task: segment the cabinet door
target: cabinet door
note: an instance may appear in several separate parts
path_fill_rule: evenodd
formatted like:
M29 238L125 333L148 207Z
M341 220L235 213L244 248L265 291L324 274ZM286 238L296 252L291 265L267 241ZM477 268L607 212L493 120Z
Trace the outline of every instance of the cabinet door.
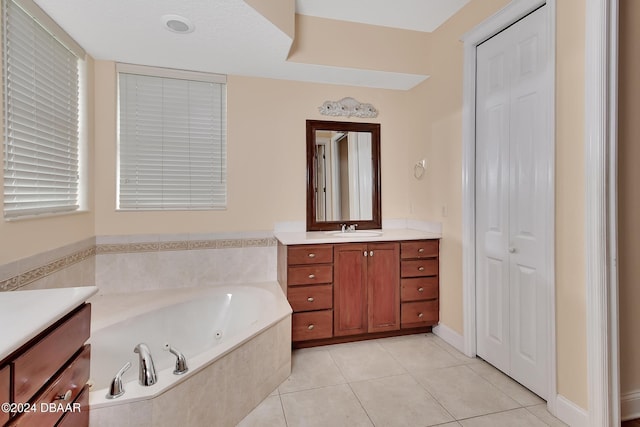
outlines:
M399 243L379 243L368 245L367 279L368 283L368 332L378 332L396 330L400 329L400 311L399 260Z
M365 253L368 245L360 244L343 244L334 246L334 336L341 336L367 333L367 282L366 277L367 269Z

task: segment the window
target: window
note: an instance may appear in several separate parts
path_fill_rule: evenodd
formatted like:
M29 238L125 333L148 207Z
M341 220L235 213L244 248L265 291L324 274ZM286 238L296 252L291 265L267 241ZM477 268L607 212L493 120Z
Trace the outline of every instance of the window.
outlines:
M118 67L119 91L119 149L118 210L187 210L222 209L226 207L226 80L224 76L124 65Z
M30 0L4 0L3 5L3 23L4 29L3 46L4 58L3 67L5 111L4 216L8 219L32 215L74 211L79 209L79 60L84 58L84 51Z

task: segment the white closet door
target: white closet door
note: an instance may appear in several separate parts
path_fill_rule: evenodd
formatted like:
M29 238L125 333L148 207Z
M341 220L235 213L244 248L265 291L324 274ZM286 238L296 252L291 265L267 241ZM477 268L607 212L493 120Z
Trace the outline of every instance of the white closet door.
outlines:
M546 30L546 10L542 8L480 45L477 50L477 123L476 160L477 186L476 190L477 316L477 354L541 396L546 397L548 374L547 348L549 340L547 297L550 285L545 279L545 250L550 243L544 238L551 191L549 178L550 164L548 121L544 105L549 87Z

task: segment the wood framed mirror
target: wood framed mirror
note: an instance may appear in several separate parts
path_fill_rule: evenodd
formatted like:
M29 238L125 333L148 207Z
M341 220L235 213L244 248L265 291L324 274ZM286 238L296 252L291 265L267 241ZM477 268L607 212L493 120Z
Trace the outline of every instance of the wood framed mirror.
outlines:
M340 230L342 224L357 224L357 229L378 229L382 228L381 217L381 197L380 188L381 184L380 161L380 124L330 121L307 120L306 125L307 155L307 231Z

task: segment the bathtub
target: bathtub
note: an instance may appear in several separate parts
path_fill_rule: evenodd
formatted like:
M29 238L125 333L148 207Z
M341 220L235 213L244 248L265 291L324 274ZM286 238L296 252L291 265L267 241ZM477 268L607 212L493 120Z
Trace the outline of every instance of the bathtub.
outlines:
M279 385L289 375L291 366L291 309L278 283L269 282L260 284L187 288L98 296L92 298L90 409L91 426L128 425L134 426L213 425L234 425ZM145 387L138 384L138 355L132 351L141 342L146 343L151 351L157 373L157 384ZM106 399L110 382L118 370L129 361L132 367L123 375L124 395L114 399ZM185 355L189 369L184 375L174 375L175 357L164 349L167 343Z

